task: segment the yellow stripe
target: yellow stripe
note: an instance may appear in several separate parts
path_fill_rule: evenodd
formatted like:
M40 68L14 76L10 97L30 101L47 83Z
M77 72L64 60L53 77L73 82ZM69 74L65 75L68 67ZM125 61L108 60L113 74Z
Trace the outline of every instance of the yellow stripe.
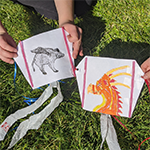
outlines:
M109 110L111 110L113 101L113 95L112 90L113 89L109 88L111 93L111 101L110 105Z
M116 71L119 70L124 69L128 67L131 67L127 65L126 66L122 66L117 68L115 68L111 70L106 73L107 75L111 74Z
M127 85L122 83L111 83L111 85L117 85L124 86L130 89L131 88Z
M110 76L110 79L114 78L118 76L125 75L132 76L132 75L128 73L123 72L121 73L120 73Z
M101 94L102 98L103 98L103 102L99 105L98 105L92 110L95 112L106 104L106 102L104 94Z

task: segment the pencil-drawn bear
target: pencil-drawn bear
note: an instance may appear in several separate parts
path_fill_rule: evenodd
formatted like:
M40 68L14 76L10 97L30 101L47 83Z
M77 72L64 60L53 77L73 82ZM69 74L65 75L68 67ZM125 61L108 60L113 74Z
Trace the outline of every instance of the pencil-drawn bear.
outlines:
M44 69L44 65L48 65L53 71L54 72L59 72L57 71L59 70L55 69L54 64L56 59L58 59L65 56L64 55L61 51L60 53L60 50L57 48L53 49L51 48L47 48L39 47L33 50L30 51L33 53L35 53L35 55L32 62L33 71L35 71L34 64L36 64L44 75L46 75L47 74Z

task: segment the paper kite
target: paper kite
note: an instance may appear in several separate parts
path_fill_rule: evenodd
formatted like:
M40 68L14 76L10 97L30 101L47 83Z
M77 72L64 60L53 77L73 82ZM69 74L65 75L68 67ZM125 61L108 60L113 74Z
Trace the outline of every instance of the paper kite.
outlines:
M62 28L58 28L60 29L57 29L46 32L39 34L20 42L18 45L18 56L15 60L26 79L29 83L33 89L37 88L46 84L48 84L58 80L67 78L74 77L73 70L72 72L72 68L74 61L72 57L71 58L72 52L72 43L69 42L67 38L68 33Z
M143 73L139 66L136 62L135 60L119 59L118 59L99 57L86 56L79 64L77 67L79 71L76 71L77 80L79 88L80 95L83 109L90 111L103 113L107 114L127 117L131 117L140 93L144 83L144 80L140 77L144 74Z

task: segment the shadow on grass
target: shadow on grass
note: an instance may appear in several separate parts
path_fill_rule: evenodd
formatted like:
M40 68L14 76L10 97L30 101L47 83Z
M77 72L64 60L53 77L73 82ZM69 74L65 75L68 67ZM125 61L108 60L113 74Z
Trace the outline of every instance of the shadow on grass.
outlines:
M30 23L29 27L31 34L31 36L42 33L43 32L45 32L56 28L57 26L57 21L50 19L48 19L40 14L32 7L26 5L19 2L17 2L15 3L23 6L24 6L24 9L29 13L30 17Z
M105 47L99 54L99 56L104 57L120 58L125 59L134 59L139 63L137 64L141 65L143 61L147 59L150 55L150 45L146 43L142 43L128 42L123 42L119 39L115 40L114 40Z
M31 34L31 36L39 34L53 29L57 28L57 21L53 20L52 20L45 18L39 14L34 13L36 14L31 15L31 25L29 27Z
M102 35L105 30L105 21L101 19L103 18L97 17L95 17L93 16L91 11L90 11L85 15L83 16L83 20L78 23L77 25L82 28L83 32L82 39L82 44L84 55L84 56L86 55L90 55L92 56L94 52L94 48L98 46L100 41L102 37ZM77 64L84 58L79 56L77 60L76 59L76 64Z

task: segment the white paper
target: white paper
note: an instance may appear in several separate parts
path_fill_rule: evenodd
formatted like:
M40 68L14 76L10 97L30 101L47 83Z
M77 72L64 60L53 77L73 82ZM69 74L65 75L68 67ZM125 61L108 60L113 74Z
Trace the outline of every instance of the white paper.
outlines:
M127 117L131 117L132 114L136 104L138 98L144 83L144 80L140 77L144 74L138 65L135 60L122 59L118 59L99 57L86 56L79 64L77 67L79 71L76 71L77 80L83 109L90 111L99 112L114 115L122 116ZM109 79L108 81L104 79L104 75L108 77ZM134 67L134 78L133 75L133 69ZM91 92L88 92L90 88ZM95 90L97 93L94 94ZM112 83L112 80L116 80L114 81ZM132 83L133 79L135 81ZM87 60L87 63L84 62ZM132 66L135 64L135 67ZM85 64L86 66L86 70L85 69ZM132 94L132 99L131 96L131 92ZM96 87L99 86L98 88Z
M58 80L73 77L72 69L68 55L67 49L65 43L62 31L62 27L58 29L52 30L32 37L22 41L25 54L25 57L28 65L29 71L30 72L28 73L23 54L21 48L21 44L18 44L18 56L15 60L17 64L23 73L26 79L29 83L32 86L31 81L32 79L33 85L33 89ZM70 52L71 55L72 56L72 45L68 40L66 37ZM30 73L31 77L30 81L29 74ZM65 32L66 36L69 33ZM73 62L73 58L71 57L71 58Z

